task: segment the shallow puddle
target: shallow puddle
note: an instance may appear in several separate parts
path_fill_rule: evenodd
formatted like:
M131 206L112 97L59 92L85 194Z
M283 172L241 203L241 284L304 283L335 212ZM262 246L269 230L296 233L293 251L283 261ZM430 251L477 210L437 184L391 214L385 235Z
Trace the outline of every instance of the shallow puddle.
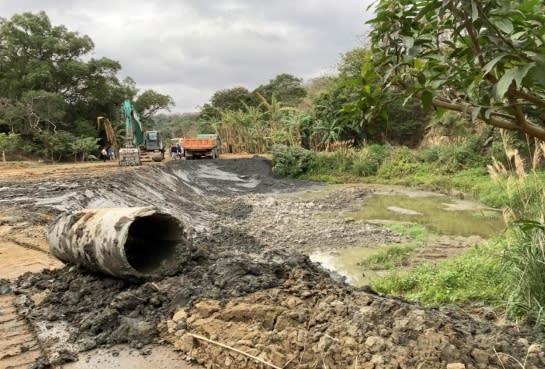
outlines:
M498 234L504 229L504 223L500 213L488 211L478 205L470 202L457 200L442 196L420 197L412 197L400 195L375 195L365 199L361 211L344 213L345 216L359 220L382 220L394 222L410 222L423 225L432 233L443 235L464 236L478 235L486 239Z
M369 284L370 280L375 277L379 277L379 272L375 271L364 271L363 266L357 265L373 254L378 249L374 248L345 248L328 251L322 251L311 253L309 256L312 261L320 263L325 268L333 271L346 278L346 282L357 287Z
M420 224L426 227L432 234L451 236L478 236L487 239L502 232L505 226L500 212L491 211L476 203L454 199L445 196L422 193L422 196L415 196L416 192L409 195L395 194L378 194L365 198L361 204L361 209L357 211L341 213L345 217L374 223L385 224L403 222ZM310 254L311 260L316 262L346 278L346 282L357 287L368 284L374 279L385 275L386 271L375 271L365 270L361 263L375 253L380 248L343 248L345 249L321 250Z

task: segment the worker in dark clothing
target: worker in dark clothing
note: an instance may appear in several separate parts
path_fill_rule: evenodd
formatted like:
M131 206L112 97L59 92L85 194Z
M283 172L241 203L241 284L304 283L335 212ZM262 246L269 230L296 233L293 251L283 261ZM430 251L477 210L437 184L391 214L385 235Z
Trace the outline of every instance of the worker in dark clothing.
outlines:
M177 156L178 152L177 146L176 145L172 145L170 151L171 155L171 159L174 159L175 160Z

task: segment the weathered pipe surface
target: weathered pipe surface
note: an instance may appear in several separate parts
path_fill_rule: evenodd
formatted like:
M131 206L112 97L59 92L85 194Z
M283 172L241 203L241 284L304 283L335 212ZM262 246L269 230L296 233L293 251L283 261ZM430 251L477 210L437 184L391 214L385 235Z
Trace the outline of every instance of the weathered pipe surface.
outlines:
M182 248L186 248L189 244L182 223L176 218L151 207L142 207L138 208L119 208L87 209L70 214L60 215L48 229L48 240L51 253L63 262L82 265L89 269L106 273L120 278L143 277L153 277L167 274L176 262Z

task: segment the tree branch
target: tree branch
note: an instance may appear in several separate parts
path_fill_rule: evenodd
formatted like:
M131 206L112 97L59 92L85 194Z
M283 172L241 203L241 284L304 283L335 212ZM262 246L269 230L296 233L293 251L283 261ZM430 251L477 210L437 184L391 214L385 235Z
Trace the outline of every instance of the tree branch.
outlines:
M526 120L521 124L509 121L505 119L506 115L501 115L493 113L488 121L490 125L500 128L510 130L526 133L543 141L545 141L545 127L540 126L529 122ZM475 108L467 104L448 102L437 98L433 98L432 102L434 106L454 111L471 114Z
M523 99L528 101L534 104L535 105L545 108L545 100L544 100L540 98L518 90L514 90L512 91L508 91L509 95L514 97Z

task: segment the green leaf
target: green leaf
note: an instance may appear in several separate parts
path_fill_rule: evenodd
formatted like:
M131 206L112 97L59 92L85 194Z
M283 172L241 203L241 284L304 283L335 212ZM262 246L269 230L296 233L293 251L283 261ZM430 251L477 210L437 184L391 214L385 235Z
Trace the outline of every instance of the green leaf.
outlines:
M426 82L426 78L424 74L423 73L419 73L417 77L419 83L423 86L424 86Z
M472 21L475 22L479 17L477 6L474 0L471 1L472 11Z
M527 32L525 31L519 31L521 32L517 32L512 35L511 35L510 39L514 41L518 40L521 37L527 34Z
M537 67L532 69L529 76L534 83L538 85L543 89L545 89L545 60L538 60L537 65Z
M536 64L534 63L530 63L523 66L517 66L510 69L505 72L505 73L495 86L496 98L498 99L502 99L513 81L515 82L517 88L522 88L522 81L528 73Z
M492 20L492 22L498 29L507 34L511 34L513 31L513 25L511 21L509 19L505 18L497 18Z
M529 63L529 64L522 66L517 67L517 72L515 75L515 81L518 89L522 87L522 81L526 76L531 69L535 67L536 63Z
M509 87L515 78L515 77L517 73L517 66L506 71L499 81L498 82L495 87L495 94L497 99L500 100L503 98Z
M431 110L432 105L433 95L431 91L427 90L424 90L422 94L422 101L424 109L424 110L428 111Z
M481 109L480 105L479 107L473 108L471 115L471 117L472 121L475 121L479 116Z
M484 75L488 74L501 59L507 55L507 53L502 53L490 61L484 66L483 71L483 75Z
M492 113L496 112L496 109L494 108L490 108L486 109L484 116L485 116L485 119L490 119Z
M407 50L411 49L414 45L414 41L415 41L413 37L407 36L403 36L401 37L404 45Z

